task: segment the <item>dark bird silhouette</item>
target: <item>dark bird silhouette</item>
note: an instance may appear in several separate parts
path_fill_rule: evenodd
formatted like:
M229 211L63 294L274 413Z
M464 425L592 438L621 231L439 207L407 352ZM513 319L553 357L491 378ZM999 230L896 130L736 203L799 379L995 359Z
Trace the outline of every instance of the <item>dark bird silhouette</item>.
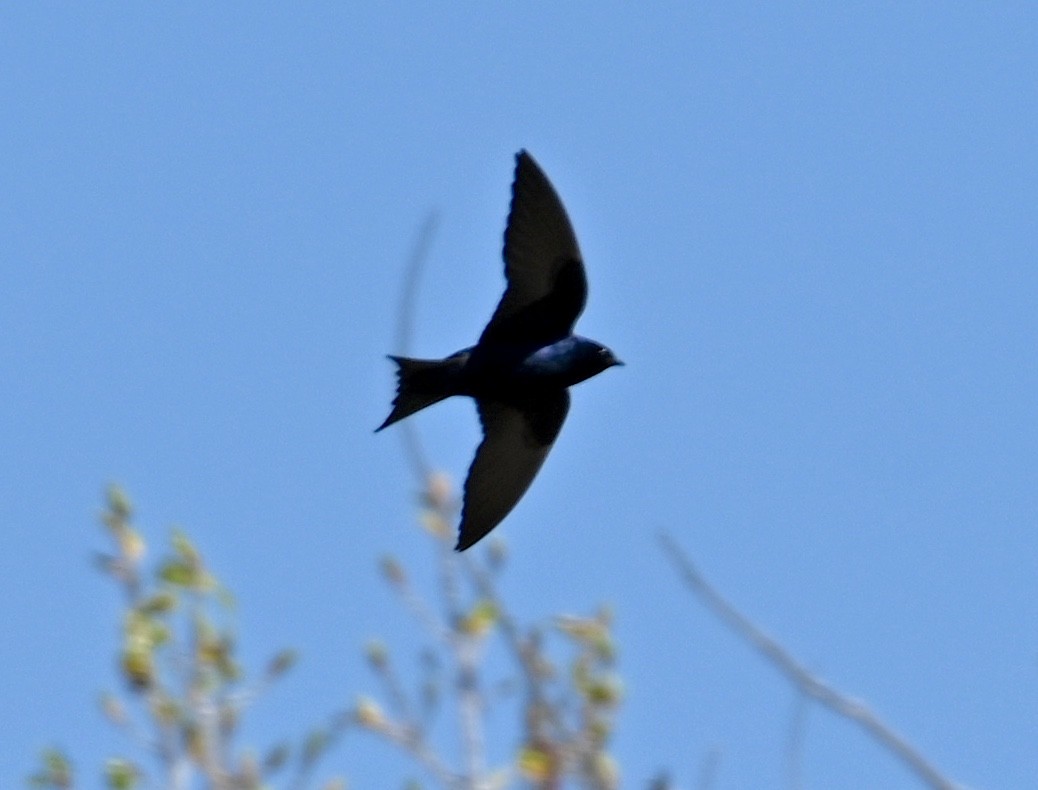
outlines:
M510 211L505 232L503 253L507 283L505 293L476 345L436 361L389 356L397 365L398 386L391 413L377 431L452 395L475 398L484 436L466 478L457 551L463 551L479 541L504 519L530 486L560 431L571 403L567 388L621 363L606 346L571 333L574 324L586 304L587 282L578 243L563 205L544 172L525 150L517 153Z

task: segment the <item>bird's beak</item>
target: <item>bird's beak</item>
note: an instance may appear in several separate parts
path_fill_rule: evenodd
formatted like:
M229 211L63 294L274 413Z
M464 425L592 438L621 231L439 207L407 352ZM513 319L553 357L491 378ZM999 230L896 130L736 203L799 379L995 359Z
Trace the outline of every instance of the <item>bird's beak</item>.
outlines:
M615 366L625 366L625 363L621 360L617 358L614 356L612 360L612 365Z

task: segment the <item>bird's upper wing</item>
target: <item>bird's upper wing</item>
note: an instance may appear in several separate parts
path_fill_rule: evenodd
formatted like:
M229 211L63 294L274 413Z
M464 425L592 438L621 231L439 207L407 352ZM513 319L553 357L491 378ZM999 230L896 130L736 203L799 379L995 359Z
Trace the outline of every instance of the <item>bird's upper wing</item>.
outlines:
M528 488L542 465L562 426L569 408L569 396L566 390L561 390L539 395L518 406L490 400L476 400L485 439L478 448L465 483L463 507L457 551L464 551L489 533L513 508Z
M480 340L480 345L490 343L545 345L569 335L586 302L587 282L578 243L563 205L550 182L535 160L525 150L517 153L511 205L506 228L503 253L507 286L505 293Z

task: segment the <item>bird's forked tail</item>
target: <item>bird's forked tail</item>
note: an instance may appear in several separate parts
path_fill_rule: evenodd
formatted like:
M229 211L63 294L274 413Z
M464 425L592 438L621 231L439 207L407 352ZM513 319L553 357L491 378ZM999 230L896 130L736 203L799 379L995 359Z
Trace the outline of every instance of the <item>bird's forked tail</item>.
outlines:
M398 386L391 413L375 432L377 432L414 413L458 393L458 375L468 358L468 353L460 352L449 357L439 360L427 360L393 356L388 357L397 364Z

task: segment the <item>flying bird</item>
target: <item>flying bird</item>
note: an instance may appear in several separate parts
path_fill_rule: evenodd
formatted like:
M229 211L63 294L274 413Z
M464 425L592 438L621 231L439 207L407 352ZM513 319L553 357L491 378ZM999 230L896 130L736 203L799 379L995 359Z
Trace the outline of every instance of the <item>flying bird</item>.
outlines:
M391 412L376 432L430 405L457 394L474 398L484 434L466 478L457 551L464 551L484 537L505 518L530 486L558 435L570 407L568 388L622 362L607 347L571 332L586 303L587 283L580 250L566 211L550 181L530 154L523 150L517 154L510 209L504 237L506 291L476 344L437 361L390 356L397 366L397 391Z

